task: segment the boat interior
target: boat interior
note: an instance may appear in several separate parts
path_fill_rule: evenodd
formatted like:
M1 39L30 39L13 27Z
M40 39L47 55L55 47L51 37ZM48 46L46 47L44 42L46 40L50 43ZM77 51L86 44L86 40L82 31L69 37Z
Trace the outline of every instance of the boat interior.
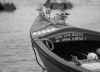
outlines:
M88 40L84 41L72 41L66 42L68 41L63 42L53 43L54 44L54 48L53 52L55 53L61 57L68 61L71 61L72 59L72 55L75 56L77 56L78 59L81 60L87 59L87 54L91 52L97 53L96 52L97 48L100 48L100 41Z
M80 35L75 36L71 37L73 36L68 36L67 32L66 34L65 32L64 35L60 33L60 36L59 34L55 36L52 35L51 37L49 36L45 42L45 40L43 41L44 43L47 47L48 48L53 52L62 58L68 61L72 61L72 60L74 56L79 60L86 60L87 58L88 53L93 53L97 54L98 58L100 56L100 52L99 54L100 50L100 40L99 35L91 34L87 33L89 34L86 34L87 39L83 39L85 38L85 34L81 36L82 35L78 36ZM75 39L78 39L76 40L70 40L71 39L76 37L79 37ZM96 51L99 50L98 52ZM69 40L68 39L69 37Z

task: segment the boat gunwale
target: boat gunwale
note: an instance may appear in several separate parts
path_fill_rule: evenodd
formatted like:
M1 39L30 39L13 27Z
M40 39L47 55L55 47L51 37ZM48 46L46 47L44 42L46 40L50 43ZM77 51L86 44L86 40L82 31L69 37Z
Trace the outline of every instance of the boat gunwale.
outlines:
M58 32L58 31L63 31L64 29L67 29L67 30L69 29L70 30L70 29L73 29L74 30L74 29L81 30L81 31L84 31L88 33L97 34L100 35L100 32L97 31L91 30L90 29L84 29L84 28L76 27L69 24L66 24L67 26L59 27L58 30L48 33L37 35L35 36L32 35L33 32L36 32L40 30L43 30L44 28L48 28L49 25L52 23L46 21L45 20L43 22L46 22L46 24L42 24L42 27L39 27L39 25L36 25L36 24L39 24L39 21L40 21L40 16L37 16L36 20L35 21L31 27L30 31L32 36L32 38L37 38L38 37L39 38L40 37L41 38L42 37L50 36L50 34L55 34L56 32ZM36 23L34 24L34 23ZM34 29L34 28L36 28ZM35 29L37 29L35 30ZM39 20L39 21L38 21ZM41 21L42 22L42 21Z
M100 32L97 32L89 30L78 28L74 27L70 27L66 28L62 28L58 30L51 33L46 34L38 37L36 37L40 39L45 38L50 38L58 35L54 35L56 34L60 34L56 32L62 32L60 33L64 32L65 33L64 29L65 31L66 29L66 33L69 32L67 33L73 32L73 33L76 32L82 32L91 34L100 35ZM74 30L75 30L76 31L74 31ZM78 30L79 30L80 31L78 31Z

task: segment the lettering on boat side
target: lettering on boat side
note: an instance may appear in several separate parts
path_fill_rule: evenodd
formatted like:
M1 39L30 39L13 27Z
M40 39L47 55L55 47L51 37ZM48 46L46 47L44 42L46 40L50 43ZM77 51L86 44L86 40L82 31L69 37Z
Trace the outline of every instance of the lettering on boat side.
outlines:
M67 32L69 33L64 33L56 36L54 37L56 42L67 41L71 41L82 40L86 40L87 39L87 35L86 34L88 33L80 32Z

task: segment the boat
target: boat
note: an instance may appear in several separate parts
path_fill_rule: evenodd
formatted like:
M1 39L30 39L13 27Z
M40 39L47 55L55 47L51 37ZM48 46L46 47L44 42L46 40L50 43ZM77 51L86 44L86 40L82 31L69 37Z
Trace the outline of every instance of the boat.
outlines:
M35 51L36 49L42 61L43 62L44 67L42 66L37 59L37 56L36 59L38 64L44 69L45 66L45 68L47 72L100 72L100 33L98 32L86 29L84 29L72 26L66 23L65 24L65 20L70 14L63 12L59 15L53 18L50 17L50 15L46 15L49 14L50 14L50 8L46 8L47 12L47 14L43 11L44 7L45 6L43 6L36 10L40 11L39 12L39 14L33 24L30 30L30 34L32 46L36 56L36 51Z
M8 12L14 12L16 10L16 6L12 3L5 2L5 3L0 2L0 12L5 12L3 11Z

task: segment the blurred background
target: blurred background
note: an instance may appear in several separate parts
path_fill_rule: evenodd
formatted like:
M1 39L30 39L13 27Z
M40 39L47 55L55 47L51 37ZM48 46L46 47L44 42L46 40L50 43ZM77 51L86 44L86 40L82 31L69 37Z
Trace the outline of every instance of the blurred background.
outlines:
M41 72L42 70L36 62L33 50L31 46L30 36L30 30L31 26L33 23L38 14L38 12L36 10L39 5L44 4L46 0L0 0L1 3L14 3L15 7L16 5L16 10L13 12L0 12L0 72ZM69 22L71 25L80 27L84 26L84 27L87 28L94 29L96 29L98 31L100 30L100 26L99 22L100 22L99 18L100 18L99 12L100 8L100 1L98 0L68 0L71 1L75 6L75 8L73 10L69 11L71 15L67 21L65 22ZM87 25L85 27L84 23L85 20L85 23L89 23L87 21L91 22L91 17L93 21L94 19L96 23L97 24L93 24L89 25ZM88 19L88 20L86 19L84 20L85 17L85 15ZM40 59L38 60L42 63ZM91 25L92 25L92 28L91 27ZM98 17L98 21L97 19ZM79 20L80 19L82 20ZM78 22L79 21L81 22ZM81 23L83 24L80 24Z

